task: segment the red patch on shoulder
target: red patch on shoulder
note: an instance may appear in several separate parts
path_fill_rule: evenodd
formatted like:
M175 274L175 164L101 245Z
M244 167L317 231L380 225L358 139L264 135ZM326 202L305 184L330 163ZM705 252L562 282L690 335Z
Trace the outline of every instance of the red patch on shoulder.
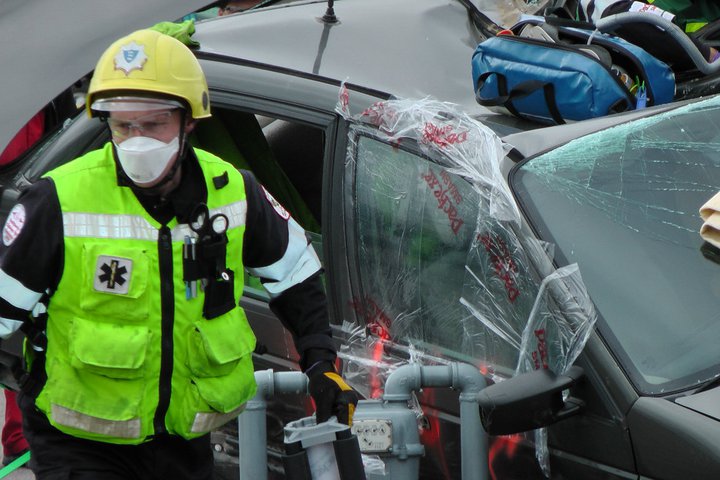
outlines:
M13 207L8 216L5 223L2 234L2 240L4 245L7 246L11 245L17 237L21 231L25 222L26 214L25 208L22 204L18 204Z
M290 214L263 186L262 188L266 198L271 205L279 216L285 220L287 220L290 218Z

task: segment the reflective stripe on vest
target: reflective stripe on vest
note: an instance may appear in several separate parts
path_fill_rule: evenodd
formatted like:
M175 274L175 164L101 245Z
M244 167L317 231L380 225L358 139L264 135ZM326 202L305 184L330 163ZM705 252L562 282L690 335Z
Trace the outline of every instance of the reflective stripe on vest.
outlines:
M192 433L203 434L219 427L236 417L245 410L246 404L244 404L232 411L225 414L200 412L196 414L191 430Z
M141 422L139 418L122 421L110 421L83 414L56 404L52 404L51 409L53 420L57 423L84 431L106 436L128 439L134 439L140 437L140 430Z
M64 235L68 237L88 237L106 239L130 239L152 241L158 241L158 230L142 216L97 214L69 212L63 214ZM211 209L210 216L221 212L229 218L229 228L244 227L247 210L247 202L243 200L217 208ZM197 237L196 233L191 230L187 224L179 224L172 228L172 241L182 241L185 236Z
M122 421L110 421L83 414L52 403L52 417L58 423L81 430L105 436L130 439L139 438L141 422L139 418ZM245 410L246 403L226 414L200 412L196 414L194 421L190 430L192 433L201 434L216 429L236 417Z

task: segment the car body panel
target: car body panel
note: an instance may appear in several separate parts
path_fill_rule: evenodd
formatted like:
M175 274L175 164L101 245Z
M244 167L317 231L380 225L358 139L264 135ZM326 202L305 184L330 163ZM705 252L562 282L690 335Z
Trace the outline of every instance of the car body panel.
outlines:
M668 479L677 478L710 479L717 478L720 473L720 429L717 422L664 398L641 397L628 415L628 425L632 432L636 457L641 478L663 478ZM719 397L716 392L713 397Z
M321 18L326 11L327 3L320 0L266 8L225 19L210 19L197 24L195 38L201 43L200 50L260 64L278 66L318 78L353 84L389 93L402 98L420 98L428 96L459 104L482 118L503 134L538 127L532 123L490 111L475 102L469 61L477 45L484 37L478 26L472 23L466 10L460 2L429 0L393 0L391 5L385 0L341 0L334 3L334 10L339 21L333 24L321 22ZM282 31L284 35L267 35L269 31ZM287 41L288 37L303 40L295 42ZM384 72L381 78L376 75L378 71ZM420 56L409 61L405 57Z
M675 399L675 403L682 405L690 409L719 421L720 421L720 389L711 389L688 396L682 396Z
M384 71L388 73L382 78L384 90L406 97L421 97L439 89L448 93L446 100L477 108L471 86L471 76L468 57L482 38L481 33L470 23L466 10L457 2L439 2L431 0L393 0L397 5L387 9L387 0L347 1L341 0L334 3L334 11L340 21L336 24L324 23L319 19L325 12L328 3L320 1L299 5L272 7L227 19L212 19L198 25L195 37L201 44L203 50L272 65L278 65L299 71L362 85L378 84L375 72ZM414 62L407 62L408 71L395 68L407 55L420 55L430 64L434 64L439 68L427 68L420 72L412 71ZM446 77L446 71L465 72L464 76ZM382 32L393 32L392 43ZM267 35L268 31L283 32L283 35ZM414 21L407 22L407 15L412 15ZM293 43L287 39L304 39ZM363 38L362 45L357 43L357 38ZM417 39L424 39L423 43L417 44ZM308 44L316 46L308 49ZM465 31L457 32L458 27Z

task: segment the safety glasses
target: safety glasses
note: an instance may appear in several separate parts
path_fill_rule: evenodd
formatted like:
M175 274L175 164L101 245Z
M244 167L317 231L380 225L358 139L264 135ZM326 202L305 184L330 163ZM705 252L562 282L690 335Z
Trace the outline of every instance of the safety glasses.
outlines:
M137 131L141 136L155 137L162 136L168 133L170 129L177 127L177 122L173 122L173 114L175 110L171 110L158 113L153 113L130 120L126 120L114 118L107 118L107 122L114 138L125 138L130 136L133 130Z

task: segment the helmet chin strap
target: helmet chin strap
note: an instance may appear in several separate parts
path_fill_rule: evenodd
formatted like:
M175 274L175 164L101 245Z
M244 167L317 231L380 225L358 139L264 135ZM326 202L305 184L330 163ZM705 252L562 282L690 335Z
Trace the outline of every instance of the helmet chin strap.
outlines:
M159 195L163 192L163 188L174 179L181 165L187 150L186 136L185 131L185 123L187 112L185 109L181 109L181 117L179 137L179 147L177 155L173 165L166 175L156 184L150 187L143 187L134 183L125 172L117 158L114 143L113 150L116 164L125 180L127 180L131 189L136 190L147 195Z

